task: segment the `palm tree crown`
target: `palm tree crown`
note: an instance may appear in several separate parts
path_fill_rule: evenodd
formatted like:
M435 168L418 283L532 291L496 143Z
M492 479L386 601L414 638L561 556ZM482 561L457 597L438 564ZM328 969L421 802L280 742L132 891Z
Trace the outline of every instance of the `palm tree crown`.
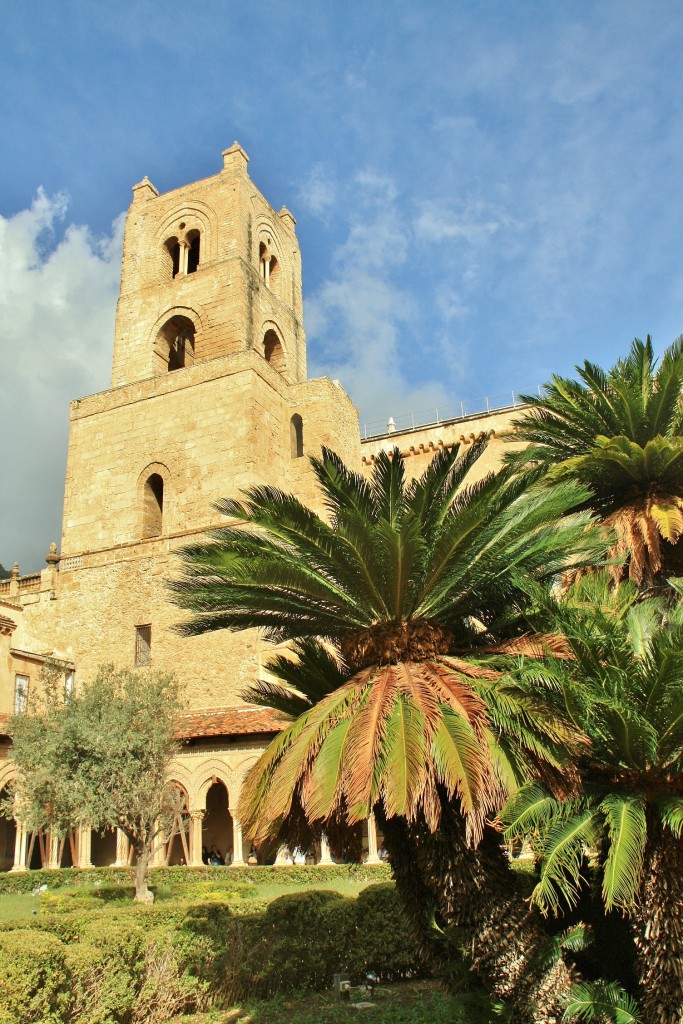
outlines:
M676 840L683 834L683 599L667 612L658 599L640 600L636 586L626 582L611 593L605 577L581 580L554 610L555 628L564 636L572 658L553 659L532 669L536 681L540 672L560 691L566 712L591 742L577 763L582 788L575 800L559 801L537 782L527 784L511 800L503 814L508 840L530 835L542 859L541 876L532 898L542 909L556 911L563 899L572 904L579 891L581 865L585 847L602 850L603 897L608 910L633 908L647 870L646 850L653 833L665 829Z
M322 490L329 521L320 518L294 498L270 487L249 489L243 501L223 501L217 507L234 522L214 534L211 542L184 550L185 577L174 585L177 601L195 615L183 628L188 635L218 628L241 629L261 626L274 640L320 639L333 646L336 671L314 671L311 685L301 678L311 667L305 662L294 685L302 714L274 740L249 777L240 809L246 828L271 832L299 804L310 823L340 816L351 822L366 816L379 801L388 816L422 814L433 829L440 818L440 793L458 798L475 834L481 829L484 816L501 800L501 773L492 766L493 727L504 703L492 693L492 674L471 664L463 655L477 647L521 634L522 578L551 579L570 565L596 561L597 552L587 513L561 518L586 495L569 481L552 490L531 488L507 470L466 487L466 475L487 445L484 438L461 452L457 448L440 452L420 479L407 484L401 453L379 454L371 481L351 471L328 449L311 461ZM534 733L532 701L522 710L509 695L509 718L521 732ZM277 684L256 685L256 697L272 704L288 696ZM567 738L567 730L545 726L550 746ZM508 754L504 772L515 772Z
M509 437L530 443L525 450L507 455L509 464L543 467L550 482L574 477L593 492L588 504L616 532L617 542L612 553L626 557L630 577L639 583L644 579L649 582L661 571L670 573L682 556L673 547L683 531L683 338L679 338L666 351L658 367L649 335L645 343L635 338L628 356L607 371L587 361L578 370L580 381L554 376L542 396L521 396L528 406L520 418L513 421L514 433Z

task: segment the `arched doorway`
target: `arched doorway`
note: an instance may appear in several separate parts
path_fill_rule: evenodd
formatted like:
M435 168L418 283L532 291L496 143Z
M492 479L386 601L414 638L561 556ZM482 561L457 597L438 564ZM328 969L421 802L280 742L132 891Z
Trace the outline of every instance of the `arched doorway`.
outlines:
M206 812L203 823L202 836L202 845L210 852L213 846L219 851L226 864L231 863L233 850L233 828L232 817L229 810L229 801L227 787L221 781L214 781L207 793L206 800Z
M14 859L16 836L16 824L14 820L3 817L0 817L0 871L7 871L11 869L14 863ZM0 802L6 800L10 795L5 788L0 793Z

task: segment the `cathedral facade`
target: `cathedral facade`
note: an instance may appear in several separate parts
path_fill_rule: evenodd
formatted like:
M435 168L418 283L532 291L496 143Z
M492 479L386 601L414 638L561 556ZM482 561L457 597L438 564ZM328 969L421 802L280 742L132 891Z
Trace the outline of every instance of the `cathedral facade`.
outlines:
M245 151L236 143L223 153L223 166L217 175L160 195L147 178L135 186L125 228L120 297L117 309L110 390L72 401L61 544L52 546L43 572L22 577L16 565L9 580L0 582L0 793L12 780L11 746L5 723L28 704L46 659L63 666L66 687L83 685L102 664L173 671L181 683L187 710L177 725L181 748L171 775L183 796L184 814L179 833L157 861L200 865L202 846L218 846L237 866L247 858L236 809L243 778L278 726L268 710L244 705L239 692L261 673L274 648L255 633L216 633L185 639L174 629L184 615L172 602L166 583L179 573L178 549L223 524L213 503L258 483L278 486L322 514L309 459L324 446L334 449L350 467L369 474L379 449L399 446L411 476L421 473L436 450L492 430L495 436L477 472L491 468L500 458L495 433L507 428L510 412L505 410L361 440L357 411L338 380L307 378L300 258L294 219L287 209L274 210L250 179ZM26 833L20 824L0 821L0 870L47 866L126 863L129 855L123 836L77 830L63 841ZM377 859L377 840L372 819L357 837L359 857ZM325 861L331 854L324 844L315 855Z

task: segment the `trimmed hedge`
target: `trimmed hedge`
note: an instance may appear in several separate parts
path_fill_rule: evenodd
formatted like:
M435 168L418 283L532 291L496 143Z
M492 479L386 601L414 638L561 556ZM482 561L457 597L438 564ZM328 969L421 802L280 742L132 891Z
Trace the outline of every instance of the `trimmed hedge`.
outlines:
M294 886L324 884L337 880L347 879L370 884L391 879L391 868L387 863L373 865L358 864L301 866L296 865L245 867L162 867L150 869L151 886L180 884L189 880L203 879L225 883L229 877L231 886L236 883L255 884L269 882ZM117 885L131 884L134 878L134 868L71 868L36 870L21 872L5 872L0 875L0 894L28 893L45 884L51 889L93 885L97 883Z
M364 889L355 900L327 890L311 890L278 897L257 913L246 909L258 901L238 896L223 904L199 898L194 906L171 898L148 908L121 901L111 890L102 900L96 890L51 895L44 905L51 911L37 916L30 925L0 932L0 958L4 973L0 981L0 1024L160 1024L179 1014L225 1005L245 996L260 997L302 989L331 988L334 972L347 970L357 982L370 970L386 981L419 975L415 952L391 882Z

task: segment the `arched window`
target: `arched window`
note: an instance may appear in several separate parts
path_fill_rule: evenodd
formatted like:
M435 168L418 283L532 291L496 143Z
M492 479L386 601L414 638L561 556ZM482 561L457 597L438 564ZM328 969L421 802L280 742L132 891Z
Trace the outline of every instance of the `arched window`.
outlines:
M180 257L181 247L177 238L174 237L167 240L165 246L170 258L172 278L175 279L180 270Z
M157 537L161 535L163 522L164 486L163 478L157 473L152 473L145 482L143 493L143 523L142 534L143 538Z
M200 261L200 233L196 229L187 233L188 250L187 253L187 274L194 273L198 268Z
M274 329L269 329L264 336L263 347L265 359L277 370L282 374L286 367L286 363L285 356L281 341Z
M302 418L299 414L295 414L291 417L290 424L290 442L291 458L298 458L302 457L304 453L303 444L303 423Z
M171 237L164 243L164 248L168 254L171 273L173 279L180 275L180 277L196 272L200 263L201 236L199 230L193 229L185 233L183 229L187 226L183 222L178 226L179 234Z
M193 323L189 318L181 315L175 315L168 320L160 330L155 344L156 372L161 373L184 368L193 364L194 360L195 330Z
M279 277L279 264L276 256L272 254L270 247L270 237L267 242L261 241L259 248L259 264L260 274L266 285L272 288L276 288Z

